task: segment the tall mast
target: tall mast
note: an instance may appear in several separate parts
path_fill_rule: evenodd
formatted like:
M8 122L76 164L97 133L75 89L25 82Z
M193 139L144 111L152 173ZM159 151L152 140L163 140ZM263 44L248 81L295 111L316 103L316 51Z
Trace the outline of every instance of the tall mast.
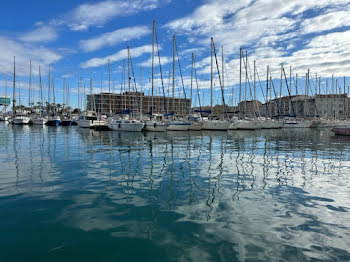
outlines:
M125 78L126 80L125 73L125 59L123 59L123 75L122 73L123 81L123 99L122 97L124 104L124 112L126 109L126 93L125 95L126 89L126 82Z
M130 85L130 61L129 46L127 46L127 62L128 66L127 66L128 82L128 93L129 91L128 98L128 102L129 106L128 108L131 113L131 97L130 90L131 92Z
M269 65L267 65L267 71L266 86L266 109L265 107L266 111L266 118L268 115L268 105L270 101L269 101L268 97L269 91L268 93L269 89Z
M50 113L50 94L51 80L50 65L49 63L49 67L48 82L48 110L47 108L48 113L47 113L49 117Z
M40 96L40 117L42 117L43 113L43 99L42 84L41 73L40 64L39 66L39 80Z
M155 20L153 20L152 29L152 56L151 61L152 59L152 65L151 88L151 117L153 114L153 102L154 86L154 52L155 30Z
M296 100L296 117L299 111L298 102L299 101L298 96L298 74L296 74L296 80L295 84L296 94L297 99Z
M211 87L211 95L210 100L211 98L210 102L211 110L213 110L213 38L211 38L211 71L210 75Z
M290 91L292 92L292 83L291 85L292 81L292 68L290 64L290 80L289 78L290 82L289 80ZM289 111L289 116L291 113L292 101L292 97L290 100Z
M240 104L241 100L242 82L242 48L240 48L240 62L239 77L239 99L238 103L239 107L238 106L239 114L240 116L241 114L241 108Z
M248 66L247 53L247 49L246 51L246 55L245 66L245 70L246 74L245 77L246 77L245 81L246 79L245 83L245 87L244 106L245 117L247 117L247 92L248 76Z
M56 115L56 110L55 97L54 82L53 76L51 79L52 79L52 85L53 99L53 107L54 113L53 111L55 117Z
M142 91L143 93L142 87L143 83L142 80L143 82L143 77L142 66L140 66L140 96L141 94L140 103L141 105L140 106L141 110L140 108L140 114L142 120L143 117L143 96Z
M109 114L112 115L112 109L111 105L112 105L111 97L110 82L110 59L108 59L108 79L109 83L108 81L109 93Z
M14 58L14 65L13 80L13 101L12 99L13 104L12 117L14 117L15 111L15 106L16 102L15 95L16 77L15 72L16 71L15 64L15 55Z
M223 45L222 47L222 87L224 90L224 71L225 73L224 68L224 54Z
M30 62L30 72L29 85L28 92L29 90L28 103L29 108L33 109L32 108L31 103L31 92L32 78L32 74L31 59Z
M174 115L175 113L175 35L173 35L172 42L173 56L172 73L172 95L173 109Z
M253 97L254 101L255 104L256 99L256 60L254 60L254 66L253 71L254 69L253 84L253 93L254 99Z
M194 57L194 53L192 53L191 60L191 76L190 91L191 89L190 94L190 99L191 103L190 106L192 112L192 100L193 84L193 67Z

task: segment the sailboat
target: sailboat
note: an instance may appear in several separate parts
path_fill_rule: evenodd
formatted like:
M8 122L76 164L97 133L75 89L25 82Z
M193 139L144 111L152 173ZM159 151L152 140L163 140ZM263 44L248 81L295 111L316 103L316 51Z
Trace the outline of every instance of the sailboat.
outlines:
M109 122L108 127L112 130L118 131L139 132L143 129L144 125L144 123L138 120L133 118L131 115L130 109L129 108L128 113L125 117L122 117L123 114L119 114L114 116L112 120ZM130 97L131 86L131 84L130 79L131 81L130 72L130 65L131 63L132 72L134 72L133 69L131 61L131 55L129 46L127 47L128 59L128 77L129 95ZM134 88L137 95L137 90L135 78L134 80ZM123 65L123 70L124 71L125 68ZM129 107L131 103L129 101ZM123 77L124 76L124 72L123 73ZM139 103L139 101L136 102Z
M283 72L289 97L293 115L294 117L290 118L292 117L286 119L283 124L283 128L307 128L307 122L303 120L299 119L297 119L294 108L291 98L291 93L288 84L285 72L283 65L281 67L281 82L282 80L282 72ZM308 112L307 102L308 98L309 80L309 70L306 77L305 92L305 111Z
M105 120L103 120L101 115L98 115L95 111L95 100L92 93L93 93L92 82L92 78L90 78L90 110L85 111L80 114L78 122L78 126L84 128L92 128L100 131L109 129L108 124ZM84 89L85 91L85 87L84 85Z
M57 111L55 101L55 96L54 81L52 77L51 78L50 69L50 64L49 67L49 77L48 75L49 93L50 91L50 84L52 79L52 85L53 103L53 115L51 116L49 116L47 123L48 126L56 126L56 127L60 125L61 121L61 120L60 116L57 115ZM49 112L51 111L50 108L50 104L48 103L49 108Z
M177 119L175 118L169 122L168 123L167 130L170 131L184 131L188 130L190 126L190 122L187 121L183 119ZM172 43L173 49L173 77L172 82L173 80L173 87L172 85L173 91L173 100L174 102L174 98L175 78L175 46L176 44L175 39L175 35L173 35L173 45ZM186 103L186 108L188 113L188 108L186 96L182 75L179 57L177 53L178 62L179 64L180 76L181 74L182 85Z
M216 52L213 38L211 38L211 108L213 108L213 55L215 55L215 57L217 68L220 85L222 96L222 100L223 112L226 118L226 109L224 97L224 92L222 84L216 56ZM203 121L202 129L205 130L215 130L224 131L228 130L229 126L229 122L225 119L218 119L208 118L207 120Z
M41 72L40 65L39 67L39 79L40 97L40 102L38 104L40 107L39 112L40 110L39 116L40 117L36 116L32 118L31 119L31 123L34 125L40 125L42 126L46 124L47 122L47 118L43 117L43 96L42 87Z
M15 66L15 57L14 59L14 66L13 83L13 113L14 115L12 123L15 124L21 125L25 125L30 123L30 118L25 114L21 111L20 113L17 113L15 109L15 91L16 83ZM20 97L20 91L19 93L19 99Z
M150 115L149 120L145 120L144 130L143 128L144 131L161 132L165 132L167 129L167 125L165 122L161 121L162 117L156 116L153 113L154 101L153 103L154 89L154 54L155 34L155 20L153 20L152 33L152 68L151 89L152 91L151 98Z
M71 118L71 111L69 105L69 87L64 78L63 83L63 105L62 114L63 116L61 120L61 125L64 126L71 126L73 122ZM65 100L64 98L66 98L66 102Z

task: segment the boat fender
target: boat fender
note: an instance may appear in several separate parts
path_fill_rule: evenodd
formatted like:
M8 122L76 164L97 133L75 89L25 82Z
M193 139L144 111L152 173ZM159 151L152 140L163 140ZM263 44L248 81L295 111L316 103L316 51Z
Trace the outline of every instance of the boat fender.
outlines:
M121 124L119 122L118 127L119 128L121 128Z
M156 125L158 124L154 123L154 127L156 127Z

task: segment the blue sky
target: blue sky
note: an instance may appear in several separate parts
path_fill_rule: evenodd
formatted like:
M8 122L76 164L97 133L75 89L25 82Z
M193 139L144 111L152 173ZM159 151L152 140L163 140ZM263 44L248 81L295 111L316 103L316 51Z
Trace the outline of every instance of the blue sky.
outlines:
M126 46L130 45L132 58L138 89L142 86L145 93L149 93L151 72L150 56L152 29L152 19L156 20L157 29L165 88L168 89L168 75L172 65L172 34L176 35L185 87L189 96L191 60L191 53L194 52L202 99L206 105L210 101L210 37L213 35L221 66L221 49L223 45L225 62L225 101L232 101L231 91L234 87L234 101L238 100L239 62L239 47L247 48L250 71L249 75L252 82L253 61L256 60L257 71L262 82L266 77L266 65L270 66L273 78L279 78L281 64L284 64L288 72L291 64L293 77L299 75L299 93L303 88L303 78L310 67L312 77L321 76L322 89L325 89L325 79L334 73L342 87L343 76L347 76L350 68L350 1L340 0L303 1L297 0L287 2L278 0L222 0L188 1L160 0L108 1L34 1L6 1L2 2L2 14L0 18L0 96L5 93L5 79L12 87L13 56L16 56L17 80L21 89L21 99L26 105L28 98L29 61L32 59L35 89L38 96L38 66L42 68L45 98L46 96L48 66L51 64L56 90L56 103L62 103L62 86L64 77L71 88L71 105L77 107L77 87L78 77L82 78L83 85L89 86L89 78L92 77L95 91L99 91L101 74L103 78L103 90L108 91L107 61L111 58L112 87L115 82L115 92L119 92L122 74L122 63L126 56ZM183 96L179 69L176 63L176 96ZM221 101L217 73L214 79L214 104ZM160 79L158 62L155 71L155 94L159 93ZM257 97L262 100L261 88L258 84ZM142 83L140 76L140 66L143 71ZM8 93L12 95L12 88L8 87ZM285 86L282 93L287 94ZM276 79L275 86L280 85Z

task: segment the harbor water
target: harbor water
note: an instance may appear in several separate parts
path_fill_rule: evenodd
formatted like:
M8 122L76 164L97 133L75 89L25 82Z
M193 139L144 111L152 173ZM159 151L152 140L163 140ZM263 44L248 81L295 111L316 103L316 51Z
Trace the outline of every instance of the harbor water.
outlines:
M328 130L294 129L215 132L176 132L152 133L102 132L74 127L13 126L0 122L0 261L278 261L350 261L350 139L335 136Z

